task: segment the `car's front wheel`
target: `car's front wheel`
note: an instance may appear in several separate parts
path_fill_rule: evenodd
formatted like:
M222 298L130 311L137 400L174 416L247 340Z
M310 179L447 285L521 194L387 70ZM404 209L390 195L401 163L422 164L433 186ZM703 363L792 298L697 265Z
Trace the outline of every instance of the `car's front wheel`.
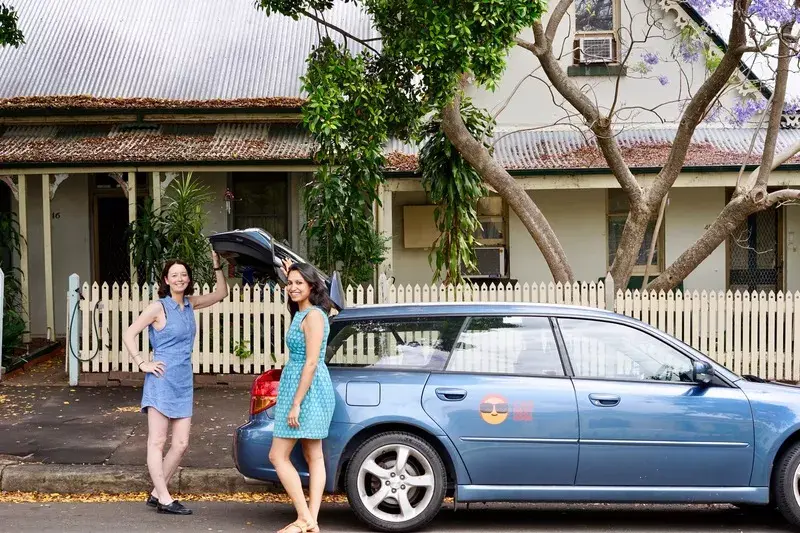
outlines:
M793 525L800 526L800 443L794 445L785 452L777 463L772 480L775 503L782 515Z
M375 436L365 441L358 449L350 461L346 472L346 490L350 506L358 517L372 528L380 531L403 532L419 529L432 520L440 510L446 489L446 471L443 461L435 449L423 439L413 434L402 432L387 432Z

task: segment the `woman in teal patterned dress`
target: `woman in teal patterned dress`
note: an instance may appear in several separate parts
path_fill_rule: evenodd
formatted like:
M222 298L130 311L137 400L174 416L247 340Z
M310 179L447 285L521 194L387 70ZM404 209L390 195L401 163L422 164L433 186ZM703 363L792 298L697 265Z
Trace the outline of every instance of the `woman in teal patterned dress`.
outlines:
M308 264L284 262L287 284L288 306L292 319L286 339L290 359L281 372L276 408L273 440L269 458L277 473L297 512L297 520L282 529L282 533L302 533L319 531L317 523L326 477L325 467L321 440L327 438L335 404L335 395L324 357L329 329L328 314L332 306L324 282ZM290 454L299 439L302 444L304 455L309 468L309 501L306 502L300 478L290 459Z

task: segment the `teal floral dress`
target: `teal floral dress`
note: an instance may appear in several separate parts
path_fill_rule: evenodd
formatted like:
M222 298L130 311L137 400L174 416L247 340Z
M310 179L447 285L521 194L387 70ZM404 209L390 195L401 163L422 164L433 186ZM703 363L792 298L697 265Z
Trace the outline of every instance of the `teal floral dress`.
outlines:
M289 350L289 359L281 374L275 413L275 423L273 435L281 438L304 439L323 439L327 438L335 406L335 395L328 369L325 363L325 356L329 331L329 321L326 313L318 307L311 307L303 311L298 311L293 318L286 337L286 344ZM289 427L287 420L306 360L306 347L305 336L301 328L302 322L312 309L323 314L324 328L318 363L312 382L301 404L298 428Z

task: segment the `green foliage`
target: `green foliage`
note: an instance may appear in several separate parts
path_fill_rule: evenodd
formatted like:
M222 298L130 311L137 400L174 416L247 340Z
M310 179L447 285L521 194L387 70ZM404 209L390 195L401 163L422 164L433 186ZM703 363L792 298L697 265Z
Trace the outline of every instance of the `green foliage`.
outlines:
M209 188L194 181L191 172L172 182L170 190L166 196L163 214L164 220L164 233L166 245L166 258L170 259L175 258L183 260L192 267L194 281L201 285L205 283L213 284L215 278L210 255L211 251L210 243L203 233L207 220L206 204L210 203L213 198Z
M192 172L173 181L165 196L161 214L155 213L151 199L146 199L144 207L139 213L135 222L128 227L129 247L135 262L143 270L146 281L152 283L158 280L165 261L172 259L180 259L190 265L193 270L193 280L201 285L205 283L213 284L215 278L210 255L210 244L203 233L207 220L206 205L213 199L209 189L193 180Z
M17 26L18 20L18 15L14 9L0 2L0 47L9 46L17 47L25 42L22 33Z
M381 261L386 242L372 228L372 207L377 198L378 186L383 182L384 146L388 138L429 143L434 160L421 166L438 169L447 158L450 162L448 174L440 179L429 172L425 183L438 188L432 194L441 200L444 220L458 212L467 213L436 242L439 252L446 243L449 251L436 264L447 271L447 279L458 279L459 260L474 256L475 173L467 172L468 166L453 149L446 156L441 134L435 138L437 128L423 122L426 117L437 113L451 101L462 73L471 73L477 82L492 90L506 67L506 58L516 36L540 17L545 8L544 0L359 0L355 1L370 14L382 43L362 42L364 51L358 56L324 36L310 56L303 86L309 97L303 111L304 121L320 147L317 157L321 165L313 185L306 189L305 205L310 218L306 230L312 244L312 260L325 269L343 265L343 280L347 283L369 280L372 267ZM322 20L333 0L259 0L258 4L267 14L278 13L298 19L302 16ZM447 182L460 182L458 194L445 193ZM321 36L336 30L320 26Z
M15 348L22 347L23 337L27 331L25 318L22 312L22 297L21 280L22 272L11 264L6 263L5 258L10 258L19 255L22 241L17 220L15 214L11 213L0 213L0 265L5 275L3 301L3 318L2 350L4 359L10 358Z
M480 176L459 154L441 130L438 114L429 122L426 142L421 151L421 163L424 185L429 192L431 200L436 204L435 213L437 228L440 233L429 256L429 261L433 266L435 257L435 279L444 272L444 282L458 284L463 282L460 265L463 263L468 271L476 269L475 248L477 244L474 233L481 228L477 211L477 201L488 193ZM466 126L475 138L482 139L491 133L495 121L465 100L461 110Z
M252 356L252 352L249 348L249 341L240 341L235 343L233 351L233 354L240 359L244 360Z
M141 281L152 284L158 281L165 260L166 242L164 219L155 210L151 198L146 198L143 207L137 215L137 219L129 226L128 240L134 263L139 266Z

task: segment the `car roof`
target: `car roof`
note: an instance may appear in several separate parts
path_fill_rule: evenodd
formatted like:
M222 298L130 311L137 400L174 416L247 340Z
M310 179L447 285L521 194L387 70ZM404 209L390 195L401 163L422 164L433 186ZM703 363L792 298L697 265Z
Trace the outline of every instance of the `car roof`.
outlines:
M419 302L415 303L367 304L349 306L338 313L337 318L342 319L371 319L402 318L426 316L504 315L508 314L549 315L592 318L612 318L616 320L623 320L627 317L603 309L567 304L548 304L513 302Z

